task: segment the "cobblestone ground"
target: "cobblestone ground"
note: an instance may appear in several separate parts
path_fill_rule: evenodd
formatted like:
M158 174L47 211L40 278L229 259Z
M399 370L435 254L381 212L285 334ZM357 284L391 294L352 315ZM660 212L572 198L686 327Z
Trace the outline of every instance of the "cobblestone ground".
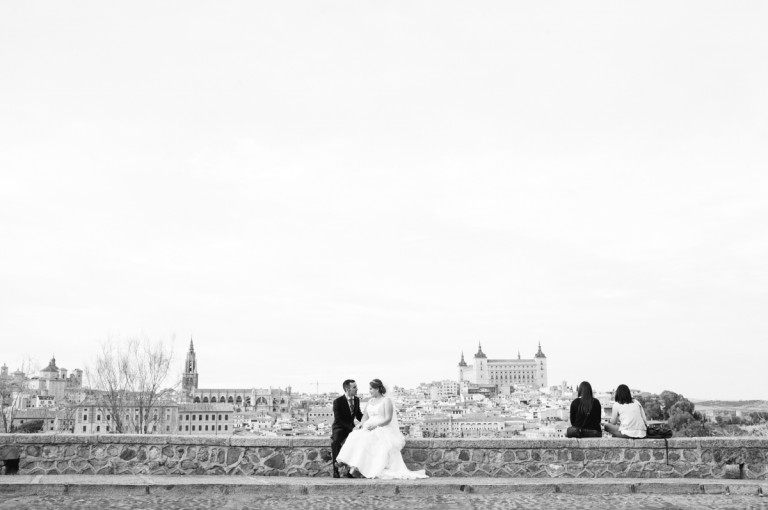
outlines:
M109 509L124 510L210 510L215 509L238 510L263 509L366 509L381 510L404 509L435 509L443 510L466 509L545 509L549 510L642 509L658 510L677 509L741 509L768 510L768 497L732 495L657 495L635 494L587 495L544 494L491 494L487 495L385 496L336 497L324 495L296 496L250 496L236 495L211 497L207 496L160 495L132 496L115 498L91 496L32 496L3 498L0 502L0 509L29 510L98 510Z

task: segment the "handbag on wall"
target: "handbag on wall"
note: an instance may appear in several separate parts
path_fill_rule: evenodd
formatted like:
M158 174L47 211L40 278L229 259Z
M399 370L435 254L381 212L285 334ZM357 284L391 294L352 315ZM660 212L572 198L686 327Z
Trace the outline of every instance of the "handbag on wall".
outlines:
M662 424L651 424L647 426L646 437L652 439L660 438L664 439L673 437L673 432L671 428L666 425Z

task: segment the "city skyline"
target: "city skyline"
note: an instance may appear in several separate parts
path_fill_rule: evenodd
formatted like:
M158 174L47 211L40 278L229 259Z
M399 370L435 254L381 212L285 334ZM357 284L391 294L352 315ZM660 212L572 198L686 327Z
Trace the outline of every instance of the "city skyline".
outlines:
M763 360L768 359L768 172L768 67L767 5L734 8L714 1L625 5L552 3L532 4L442 2L226 4L134 1L126 4L37 2L0 4L0 209L0 360L14 370L28 354L43 364L54 354L67 369L89 364L102 341L141 337L174 342L179 371L190 336L196 340L201 386L288 386L337 392L346 377L404 385L455 377L461 351L470 356L479 342L492 358L531 357L540 341L548 359L549 383L589 381L602 390L622 383L655 392L670 389L691 398L768 399Z
M247 377L233 377L230 370L214 369L211 374L229 374L218 380L207 377L199 369L200 352L208 351L204 346L201 350L196 343L194 349L197 356L197 373L199 377L197 387L202 388L284 388L290 387L294 393L316 394L331 394L342 393L341 386L343 379L335 382L326 382L316 378L307 382L296 384L287 378L279 379L283 384L274 384L268 381L260 381L256 383L249 383ZM388 387L397 386L412 389L422 385L447 380L459 382L456 372L459 362L440 375L433 377L402 377L384 381ZM648 384L632 384L631 388L658 394L666 389L696 400L765 400L760 398L748 398L743 396L727 397L718 397L707 395L691 395L678 388ZM180 351L176 343L173 354L174 360L167 380L170 385L178 386L178 391L182 392L182 382L185 369L185 357L188 351L186 347ZM7 365L9 374L21 366L27 366L26 377L37 377L39 371L46 367L49 362L42 362L28 355L16 366L0 359L0 365ZM564 383L575 389L583 378L578 380L557 379L557 373L554 380L552 374L546 388L559 387ZM67 359L59 357L57 363L60 368L71 371L74 369L87 370L83 377L84 386L88 387L87 364L69 366L61 363ZM375 377L357 378L353 375L345 375L344 379L350 377L356 379L361 389L359 394L365 399L368 379ZM592 383L595 393L610 393L622 382L618 382L611 386L603 386ZM475 353L468 354L463 353L463 359L472 363ZM535 357L535 353L528 359L521 355L522 361L530 361ZM518 388L529 387L534 390L532 386L521 383ZM548 356L547 360L550 365L553 360ZM239 363L247 365L247 361ZM29 369L31 363L33 368Z

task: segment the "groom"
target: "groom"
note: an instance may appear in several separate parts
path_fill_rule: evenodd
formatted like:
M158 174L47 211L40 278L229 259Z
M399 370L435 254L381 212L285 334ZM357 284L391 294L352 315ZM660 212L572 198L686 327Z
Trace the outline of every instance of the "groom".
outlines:
M360 409L360 400L356 395L358 390L356 382L350 379L346 379L343 383L344 394L333 401L333 407L334 421L332 427L331 446L332 450L333 478L340 478L336 459L344 443L348 436L355 428L355 419L362 420L363 415ZM351 477L348 473L346 476Z

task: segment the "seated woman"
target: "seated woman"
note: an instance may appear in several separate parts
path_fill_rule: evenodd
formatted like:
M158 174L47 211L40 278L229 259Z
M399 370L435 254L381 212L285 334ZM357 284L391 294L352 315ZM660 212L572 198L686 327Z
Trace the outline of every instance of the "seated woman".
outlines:
M349 435L336 459L350 466L350 474L357 477L393 479L405 479L428 478L424 470L409 471L400 453L405 444L405 438L399 429L395 410L391 400L384 396L386 389L380 379L375 379L370 382L370 398L361 422Z
M593 392L589 382L583 381L578 387L578 397L572 401L570 408L570 419L571 425L566 433L566 437L602 437L601 419L602 415L602 409L599 401L593 397Z
M609 423L605 425L605 429L615 437L624 438L645 438L647 429L647 420L641 404L632 398L629 388L625 385L621 383L616 390L615 395L615 403L613 407L611 419Z

